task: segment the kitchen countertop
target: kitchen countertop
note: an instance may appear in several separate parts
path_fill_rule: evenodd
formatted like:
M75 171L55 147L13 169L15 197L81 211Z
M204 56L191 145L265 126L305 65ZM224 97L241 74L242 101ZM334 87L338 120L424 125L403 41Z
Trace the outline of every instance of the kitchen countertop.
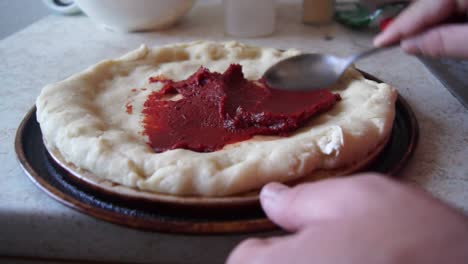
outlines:
M0 0L0 40L20 30L43 17L47 15L51 14L51 11L44 5L42 1L34 0L24 0L18 1L4 0Z
M184 20L175 27L162 32L126 34L108 31L94 25L86 16L63 17L59 16L49 16L0 42L0 78L1 82L0 91L0 183L0 257L25 257L68 260L119 261L149 263L221 263L235 244L253 234L217 236L194 236L166 234L135 230L100 221L70 209L53 200L33 184L22 171L15 157L13 142L16 129L24 115L34 104L35 99L45 84L61 80L103 59L116 57L138 47L142 43L157 45L203 39L218 40L228 40L232 39L223 33L221 9L217 1L205 1L194 8ZM399 49L393 49L357 63L359 67L395 86L413 108L420 124L420 140L416 152L401 174L402 180L418 185L451 204L468 213L468 136L468 112L416 58L405 55ZM319 28L302 25L300 21L300 5L292 3L280 5L277 31L270 37L238 40L251 44L282 48L296 48L312 52L317 51L342 55L350 54L370 46L372 34L368 32L353 32L335 24ZM268 235L268 232L253 235Z

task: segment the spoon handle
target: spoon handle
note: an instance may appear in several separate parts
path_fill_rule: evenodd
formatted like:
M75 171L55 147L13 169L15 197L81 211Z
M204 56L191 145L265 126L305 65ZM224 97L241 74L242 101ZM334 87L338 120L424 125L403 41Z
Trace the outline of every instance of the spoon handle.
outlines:
M355 62L356 61L363 58L375 53L389 49L395 47L399 45L399 43L397 43L392 45L383 47L374 47L372 48L361 52L353 55L347 58L348 66Z

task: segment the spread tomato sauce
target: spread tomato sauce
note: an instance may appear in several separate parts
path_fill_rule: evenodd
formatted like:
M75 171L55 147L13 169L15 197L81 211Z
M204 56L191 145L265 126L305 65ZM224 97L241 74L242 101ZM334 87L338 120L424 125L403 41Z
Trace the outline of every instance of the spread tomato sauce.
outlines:
M133 112L133 107L131 103L129 102L127 102L125 106L126 107L126 111L128 114L132 114Z
M218 150L229 144L246 140L251 138L255 135L271 135L286 136L298 128L318 113L328 110L340 99L339 95L334 94L327 90L317 90L309 92L289 92L270 88L263 80L255 81L249 81L244 77L241 66L233 63L223 74L210 71L202 67L186 80L176 82L160 77L150 78L150 82L161 82L165 84L161 90L150 94L144 105L143 114L143 133L149 137L149 143L155 152L162 152L173 149L181 148L201 152L210 152ZM181 98L177 100L169 100L177 95Z

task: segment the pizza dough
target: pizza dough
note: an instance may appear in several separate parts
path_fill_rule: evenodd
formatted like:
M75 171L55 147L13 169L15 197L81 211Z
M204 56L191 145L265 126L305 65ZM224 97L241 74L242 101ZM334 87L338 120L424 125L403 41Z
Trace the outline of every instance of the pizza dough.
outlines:
M254 47L234 42L221 43L203 41L185 44L177 44L148 49L146 45L117 59L103 61L63 81L45 87L37 100L37 115L48 150L58 151L64 159L82 170L118 184L145 191L177 195L224 196L245 192L256 189L271 181L290 182L305 176L312 177L315 171L336 171L364 160L387 139L392 127L395 112L396 90L386 84L381 84L365 79L356 70L350 69L335 87L330 88L333 92L339 93L342 99L329 111L311 119L307 124L288 137L256 136L249 140L225 146L222 150L208 153L200 153L182 149L156 153L147 144L147 138L142 134L141 113L145 100L151 92L162 88L162 83L148 83L149 77L162 76L175 80L184 80L202 66L214 71L222 72L232 63L240 63L247 79L258 79L269 66L282 59L298 54L297 50L280 51L275 49Z

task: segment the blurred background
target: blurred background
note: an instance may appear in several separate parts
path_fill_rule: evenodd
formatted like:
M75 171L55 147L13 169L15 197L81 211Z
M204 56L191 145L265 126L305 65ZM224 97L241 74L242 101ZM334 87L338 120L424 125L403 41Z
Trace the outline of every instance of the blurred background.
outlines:
M0 39L3 39L34 22L47 15L52 12L44 5L42 1L36 0L0 0Z
M41 0L0 0L0 40L4 39L44 17L54 12L47 8ZM445 59L437 59L421 58L421 60L427 67L449 90L463 104L468 108L468 89L464 89L468 80L466 73L468 69L468 61ZM382 3L393 2L396 0L361 0L360 2L365 4L374 8L376 3ZM355 2L358 0L337 0L337 2ZM382 28L382 19L379 26ZM61 0L65 2L70 0ZM200 3L205 0L199 0ZM301 0L296 1L301 2Z

